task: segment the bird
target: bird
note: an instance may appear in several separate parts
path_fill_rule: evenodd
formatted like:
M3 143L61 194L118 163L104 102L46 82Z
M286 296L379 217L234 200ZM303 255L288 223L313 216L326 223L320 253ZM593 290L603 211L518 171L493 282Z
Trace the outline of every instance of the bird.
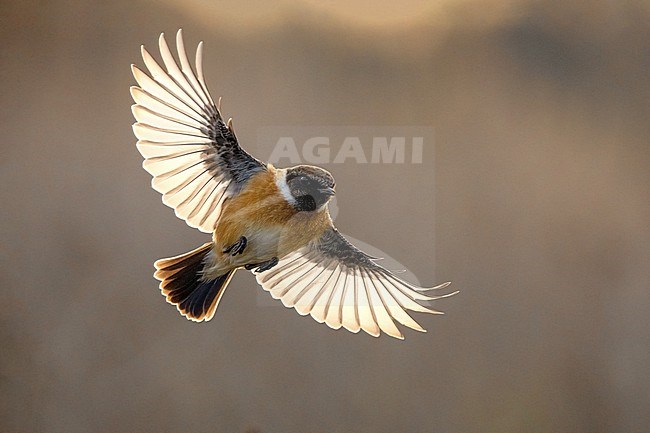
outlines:
M240 146L232 122L222 117L220 98L216 104L207 88L203 73L203 41L197 45L194 68L188 60L181 28L176 35L177 63L162 32L158 40L162 65L141 45L141 54L148 73L132 64L131 69L137 85L130 88L136 146L144 159L143 168L152 175L152 188L162 194L162 201L190 226L213 236L212 240L189 252L156 261L154 275L165 298L187 319L198 322L212 319L228 285L238 269L252 271L261 287L285 305L334 329L344 328L356 334L361 330L376 337L383 333L401 340L405 337L395 322L419 332L426 332L407 311L437 314L444 314L428 306L428 302L453 295L457 292L434 296L424 292L446 288L450 282L427 288L410 284L379 264L379 260L357 249L335 228L327 206L336 193L334 177L323 168L307 165L278 168L254 158Z

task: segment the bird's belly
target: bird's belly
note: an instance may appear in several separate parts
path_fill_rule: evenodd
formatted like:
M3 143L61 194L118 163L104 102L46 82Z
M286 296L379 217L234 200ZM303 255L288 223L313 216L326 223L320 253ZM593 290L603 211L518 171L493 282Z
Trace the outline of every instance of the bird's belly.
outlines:
M243 252L235 255L223 251L225 246L215 243L210 262L203 272L209 278L215 278L230 270L250 264L258 264L266 261L278 256L278 244L279 240L278 231L268 230L262 231L246 232L242 234L247 240L246 246Z
M304 246L316 236L321 233L310 229L302 220L289 225L267 224L262 227L253 225L245 228L239 233L247 238L247 244L243 253L233 256L229 254L221 254L221 260L223 268L228 268L241 267L248 264L256 264L264 262L276 257L280 259L290 253Z
M286 242L286 230L279 226L271 227L266 226L262 229L257 229L253 228L246 230L243 234L247 239L247 247L242 255L231 257L233 266L242 266L246 264L260 263L271 259L280 255L283 248L281 245Z

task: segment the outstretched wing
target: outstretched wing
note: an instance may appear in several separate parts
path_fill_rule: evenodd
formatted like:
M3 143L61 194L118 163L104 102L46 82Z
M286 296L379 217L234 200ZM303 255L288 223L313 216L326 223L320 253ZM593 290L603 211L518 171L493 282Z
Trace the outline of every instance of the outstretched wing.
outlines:
M450 296L458 292L437 296L427 296L421 292L448 287L448 282L432 288L423 288L412 285L398 278L389 271L375 263L375 260L349 243L333 226L317 240L281 259L275 267L257 275L257 281L276 299L280 299L286 307L293 307L302 315L310 314L315 320L336 329L342 327L356 333L361 329L373 336L379 336L380 331L397 338L403 339L403 335L397 327L395 321L418 331L427 332L409 316L407 310L436 314L444 313L423 306L420 301L430 301Z
M137 148L145 159L143 166L153 177L152 187L163 195L163 202L174 209L177 216L203 232L213 232L222 206L226 199L236 193L254 173L267 169L265 165L245 152L238 144L231 122L225 123L206 86L202 71L202 41L198 46L196 53L196 74L192 69L185 52L182 33L179 29L176 39L180 68L174 58L162 33L159 39L159 47L165 69L164 70L142 46L142 56L149 75L132 64L132 72L139 86L131 86L131 94L135 102L131 109L137 122L132 127L138 140Z

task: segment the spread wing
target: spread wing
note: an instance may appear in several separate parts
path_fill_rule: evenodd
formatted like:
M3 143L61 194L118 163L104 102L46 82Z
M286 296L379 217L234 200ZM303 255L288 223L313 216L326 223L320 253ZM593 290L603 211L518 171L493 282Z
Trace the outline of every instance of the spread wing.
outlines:
M153 177L152 187L163 195L163 202L174 209L177 216L203 232L213 232L223 203L240 189L254 173L267 169L265 165L245 152L238 144L231 122L225 123L206 86L202 71L202 42L197 46L195 74L185 52L181 29L176 37L180 68L174 58L162 33L158 39L164 70L142 46L142 56L149 75L132 64L132 72L139 86L133 86L130 91L136 104L131 107L137 122L132 127L138 140L137 148L145 159L143 166Z
M342 327L356 333L361 329L373 336L379 336L380 331L403 340L403 336L394 321L418 331L427 332L407 314L407 310L436 314L443 313L426 307L420 303L450 296L458 292L437 296L427 296L421 292L448 287L449 282L432 288L423 288L412 285L398 278L389 271L375 263L375 260L349 243L333 226L317 240L281 259L275 267L257 275L257 281L276 299L280 299L286 307L293 307L302 315L310 314L315 320L336 329Z

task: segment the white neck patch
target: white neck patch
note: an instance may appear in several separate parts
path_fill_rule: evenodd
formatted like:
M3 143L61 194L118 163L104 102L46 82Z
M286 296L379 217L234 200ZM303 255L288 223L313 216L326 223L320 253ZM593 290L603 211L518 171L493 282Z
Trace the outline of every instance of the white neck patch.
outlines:
M294 205L297 203L296 200L291 193L286 180L286 169L277 169L275 176L275 182L280 192L285 199L289 204Z

